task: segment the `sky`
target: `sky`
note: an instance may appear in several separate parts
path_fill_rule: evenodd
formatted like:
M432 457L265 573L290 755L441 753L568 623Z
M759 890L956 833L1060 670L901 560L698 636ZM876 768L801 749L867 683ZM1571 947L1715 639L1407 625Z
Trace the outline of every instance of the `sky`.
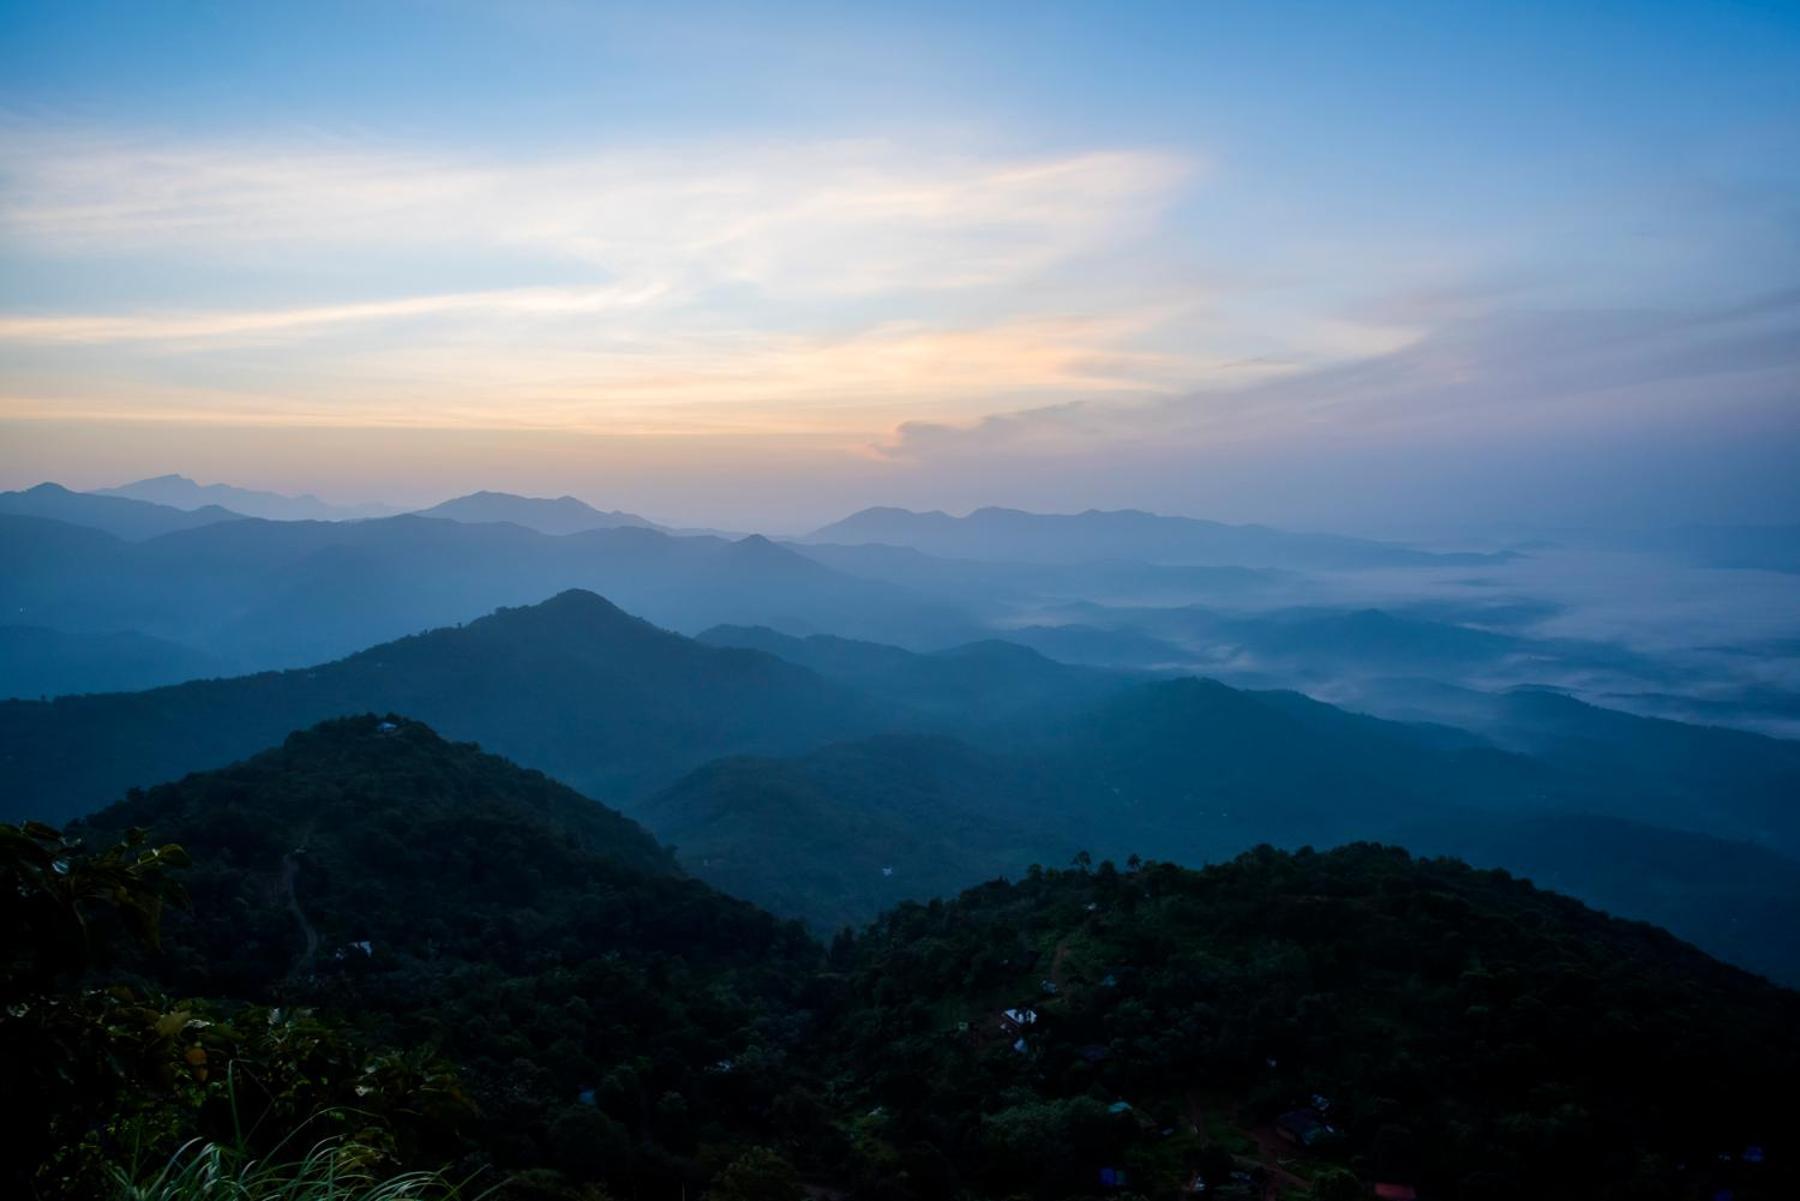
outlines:
M482 487L583 499L684 523L799 531L872 503L948 509L1125 507L1351 531L1800 522L1800 3L1638 3L582 4L561 2L0 3L0 485L106 486L165 472L341 499L423 504Z

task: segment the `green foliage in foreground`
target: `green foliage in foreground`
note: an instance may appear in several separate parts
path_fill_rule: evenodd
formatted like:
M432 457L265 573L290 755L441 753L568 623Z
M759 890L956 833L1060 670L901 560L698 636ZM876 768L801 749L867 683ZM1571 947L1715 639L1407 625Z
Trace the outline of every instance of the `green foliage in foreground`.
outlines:
M385 1175L371 1165L364 1149L329 1140L309 1148L297 1159L249 1160L217 1143L191 1143L151 1175L135 1179L122 1171L116 1177L112 1197L119 1201L475 1201L477 1195L451 1182L444 1173L419 1171Z
M332 1139L332 1180L372 1179L406 1161L436 1160L455 1148L455 1133L470 1109L450 1065L428 1053L371 1049L339 1023L304 1010L174 1000L157 991L97 977L121 935L155 946L163 907L184 897L168 871L187 862L179 846L149 847L142 830L130 829L120 844L92 853L48 826L0 827L0 922L9 952L0 976L0 1059L10 1094L34 1102L17 1108L0 1128L0 1177L11 1193L80 1198L106 1195L132 1174L125 1165L164 1160L180 1164L158 1174L165 1186L214 1191L168 1196L273 1197L274 1168L244 1168L247 1156L275 1154L301 1131ZM234 1147L242 1172L220 1176L224 1146ZM238 1177L270 1186L262 1191L234 1191ZM322 1153L304 1159L310 1173L328 1162ZM339 1195L301 1191L295 1197Z
M940 1178L943 1195L1074 1197L1093 1195L1101 1168L1121 1165L1146 1196L1173 1196L1200 1156L1208 1108L1265 1132L1281 1114L1326 1098L1334 1134L1317 1149L1295 1153L1296 1170L1347 1169L1362 1179L1413 1182L1425 1196L1474 1200L1525 1197L1688 1198L1734 1186L1737 1198L1800 1196L1793 1155L1800 997L1720 964L1651 927L1616 921L1506 875L1366 844L1325 853L1260 850L1199 873L1164 864L1031 873L1019 883L991 882L951 902L902 906L832 951L849 993L834 1026L836 1079L853 1082L853 1111L878 1115L865 1136ZM1022 1030L1002 1022L1006 1008L1031 1008L1036 1020ZM1760 1166L1742 1162L1749 1146L1781 1150Z

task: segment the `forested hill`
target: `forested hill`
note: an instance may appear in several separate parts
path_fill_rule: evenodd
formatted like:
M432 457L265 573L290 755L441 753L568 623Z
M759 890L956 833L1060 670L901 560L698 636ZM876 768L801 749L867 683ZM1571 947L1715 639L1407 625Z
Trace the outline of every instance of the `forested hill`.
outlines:
M1198 872L1165 865L1051 872L981 886L950 902L898 907L833 957L849 974L834 1063L856 1072L855 1107L878 1117L878 1137L936 1174L942 1197L1095 1194L1105 1168L1122 1168L1141 1196L1174 1196L1201 1171L1211 1196L1237 1196L1231 1173L1258 1159L1292 1195L1363 1197L1370 1181L1412 1185L1421 1197L1500 1201L1522 1198L1776 1198L1796 1195L1794 1073L1800 1066L1800 997L1725 966L1652 927L1614 920L1509 876L1365 843L1326 853L1261 850ZM1310 1151L1299 1152L1276 1133L1281 1118L1298 1113L1328 1127ZM1362 1181L1325 1186L1336 1166Z
M595 594L572 589L528 608L504 609L470 624L400 639L318 667L183 684L137 693L66 697L46 702L0 701L0 769L10 776L5 817L57 821L91 811L132 787L224 765L325 718L363 712L402 711L454 737L478 738L485 746L545 771L598 799L617 802L669 781L721 754L798 752L834 736L865 731L874 705L800 667L756 651L702 645L627 614Z
M714 1071L721 1061L787 1053L822 952L799 928L681 874L666 851L634 822L543 777L401 717L364 716L326 722L242 763L135 793L76 828L88 843L104 847L133 825L186 849L195 866L183 873L191 904L163 919L163 950L131 965L176 996L323 1008L348 1020L378 1045L437 1048L457 1065L480 1113L475 1142L507 1168L588 1163L615 1144L634 1148L609 1167L618 1182L680 1181L698 1170L684 1163L704 1127L720 1142L760 1129L757 1111L741 1094L755 1085ZM616 1125L578 1098L604 1096L622 1117Z
M541 953L540 938L584 938L583 951L647 949L646 931L669 919L684 938L705 935L706 921L690 925L676 915L698 902L711 923L732 928L732 913L774 929L774 921L685 877L667 850L630 819L549 779L402 717L337 719L291 735L282 745L234 765L133 793L75 827L101 843L135 825L184 846L197 865L189 875L193 913L169 918L171 945L181 950L158 970L178 990L275 1000L340 975L346 962L374 964L373 980L415 956L502 964ZM596 897L624 896L629 920L579 930L562 926ZM740 949L706 935L692 950L698 958L711 946L736 958ZM344 949L366 941L376 949L352 959Z

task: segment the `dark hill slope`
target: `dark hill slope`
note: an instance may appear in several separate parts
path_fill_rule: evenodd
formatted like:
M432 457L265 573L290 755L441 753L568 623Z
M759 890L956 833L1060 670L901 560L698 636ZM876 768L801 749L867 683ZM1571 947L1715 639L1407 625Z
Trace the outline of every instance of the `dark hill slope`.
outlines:
M130 787L222 765L328 716L371 711L407 712L453 736L473 738L609 802L631 799L723 754L793 753L871 726L868 706L804 669L757 652L704 646L636 619L591 593L569 592L530 608L505 610L468 625L405 638L317 668L191 683L139 693L68 697L49 702L0 702L0 766L11 776L7 815L56 821L88 811Z
M821 933L861 923L900 900L950 895L976 881L1018 872L1034 861L1064 862L1077 848L1060 816L1041 813L1036 802L1051 791L1028 764L989 754L947 737L885 736L827 747L790 761L740 757L707 765L647 801L637 811L640 819L680 853L685 866L713 885L785 916L800 916Z
M1661 926L1718 957L1793 988L1800 980L1800 862L1752 844L1591 814L1543 814L1512 816L1496 814L1482 820L1463 815L1451 823L1440 820L1401 832L1396 839L1415 851L1451 855L1478 866L1501 867L1608 912Z
M711 1070L732 1057L785 1054L803 1020L805 990L820 950L796 928L681 874L651 836L622 816L545 778L402 718L365 716L326 722L234 766L135 793L78 827L100 846L131 825L185 846L196 865L185 874L193 905L164 919L164 952L135 965L171 991L269 1003L322 1005L352 1019L378 1044L438 1046L459 1065L480 1109L481 1139L503 1167L602 1163L614 1184L650 1195L674 1195L695 1170L682 1162L699 1130L756 1132L756 1106L742 1095L749 1086Z
M1654 928L1613 920L1514 878L1362 844L1326 854L1259 851L1198 873L1159 864L1137 871L1052 872L980 887L949 903L900 907L835 955L851 974L835 1064L856 1069L856 1108L882 1107L878 1135L891 1148L928 1145L940 1155L941 1195L1066 1195L1094 1189L1102 1167L1125 1167L1142 1196L1171 1195L1201 1169L1212 1195L1229 1195L1228 1172L1276 1157L1239 1142L1242 1165L1226 1154L1241 1129L1257 1130L1305 1175L1336 1164L1369 1181L1413 1184L1425 1198L1704 1198L1731 1187L1739 1199L1789 1197L1798 1186L1791 1077L1800 1063L1800 997L1715 962ZM1286 1147L1269 1128L1277 1116L1314 1104L1319 1096L1337 1133L1309 1151ZM1000 1029L1000 1010L1025 1003L1037 1016L1021 1033ZM1739 1158L1751 1145L1764 1150L1760 1165Z
M1495 694L1409 680L1396 695L1413 697L1402 711L1439 713L1444 719L1546 764L1585 798L1585 809L1764 845L1795 859L1800 854L1800 742L1745 731L1643 716L1600 707L1548 688L1519 688Z
M1242 691L1205 679L1188 678L1140 686L1062 725L1047 728L1036 751L1078 803L1071 808L1089 822L1085 845L1203 862L1263 841L1287 845L1322 844L1379 836L1402 822L1446 810L1521 805L1556 788L1554 777L1526 757L1501 753L1446 728L1389 722L1355 715L1292 693Z
M1034 862L1059 863L1081 846L1122 858L1133 853L1198 864L1235 854L1261 841L1293 846L1379 837L1426 818L1445 820L1530 803L1547 784L1531 760L1491 750L1455 730L1393 723L1349 714L1293 694L1244 692L1194 678L1147 684L1109 679L1114 695L996 739L875 738L833 746L793 759L746 758L706 766L634 810L661 838L677 847L691 871L725 889L827 931L898 901L942 895L996 874L1017 874ZM849 654L891 675L905 670L863 650L808 639L806 647L827 671Z
M679 849L689 870L725 889L827 931L904 898L922 901L994 875L1018 875L1033 863L1064 863L1076 847L1122 859L1132 854L1195 865L1224 859L1257 844L1329 846L1373 838L1519 872L1625 917L1657 922L1721 957L1789 982L1800 981L1800 863L1764 847L1695 831L1731 828L1746 819L1732 790L1673 809L1628 771L1616 788L1586 773L1489 747L1461 731L1354 715L1293 693L1240 691L1205 680L1141 684L1066 721L1042 725L1005 744L941 739L866 740L787 760L741 759L698 771L642 805L642 819ZM1688 820L1687 829L1655 825L1654 816L1674 812Z
M1496 737L1557 766L1595 792L1629 792L1653 801L1655 808L1632 815L1764 843L1793 856L1800 853L1800 742L1773 738L1749 732L1649 718L1598 707L1550 690L1517 689L1498 698L1503 714Z
M1038 719L1092 703L1126 689L1137 681L1133 675L1059 663L1021 645L995 640L980 641L925 655L893 646L826 635L796 637L763 627L720 625L700 633L697 640L713 645L761 650L907 708L924 721L951 722L964 731L972 720L984 726Z

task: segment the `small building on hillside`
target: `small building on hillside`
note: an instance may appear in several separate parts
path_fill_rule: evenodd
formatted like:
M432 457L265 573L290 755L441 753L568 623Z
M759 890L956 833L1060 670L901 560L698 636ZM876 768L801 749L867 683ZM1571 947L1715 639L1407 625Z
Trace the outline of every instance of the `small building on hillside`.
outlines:
M1038 1014L1034 1009L1026 1007L1004 1009L999 1017L1002 1027L1010 1031L1022 1031L1036 1024L1038 1020Z

